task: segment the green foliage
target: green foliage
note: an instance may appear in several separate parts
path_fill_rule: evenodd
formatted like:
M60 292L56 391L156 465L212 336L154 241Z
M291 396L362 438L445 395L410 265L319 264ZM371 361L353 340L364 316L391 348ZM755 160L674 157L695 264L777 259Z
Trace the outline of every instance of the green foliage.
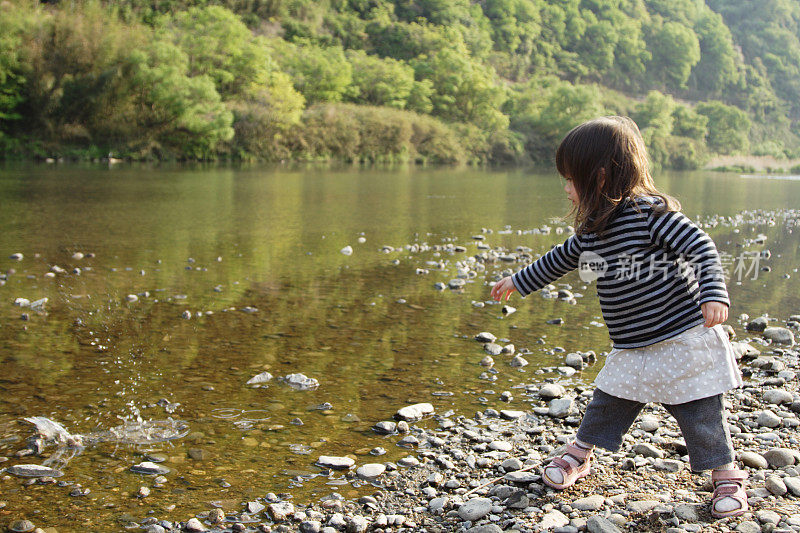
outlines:
M704 141L708 131L708 117L700 114L691 108L683 105L677 105L672 113L673 125L672 131L674 135L690 138L699 141Z
M506 98L504 90L495 83L493 70L472 59L463 52L447 47L427 56L421 55L412 62L417 78L431 80L433 91L430 98L433 108L432 113L446 120L469 122L489 131L505 129L508 125L508 118L499 110Z
M697 35L689 28L677 22L666 22L659 28L655 30L649 40L649 47L653 56L647 70L657 79L660 79L669 86L684 88L693 68L700 60L700 45Z
M354 89L351 96L354 102L402 109L407 107L408 101L416 83L414 79L414 69L400 61L389 58L383 58L367 55L363 50L348 50L346 56L352 67L352 84Z
M258 90L268 82L270 74L276 67L272 60L266 41L262 38L256 38L236 14L220 6L208 6L206 7L194 7L176 14L163 22L162 34L164 38L172 41L186 54L190 76L208 76L221 94L234 96L251 93Z
M297 44L282 42L276 44L276 53L282 68L291 78L295 87L306 99L309 103L330 102L338 102L350 96L353 90L352 83L352 66L348 61L342 48L337 46L325 48L304 41Z
M210 157L221 142L230 140L233 136L232 113L225 108L211 78L205 75L194 77L190 76L189 60L185 53L172 43L156 40L147 49L134 51L131 56L132 86L136 95L134 103L137 110L138 126L149 142L158 143L151 148L173 150L188 157L201 158ZM149 138L151 132L157 133L153 138Z
M460 141L452 128L433 118L405 111L364 106L324 104L311 107L306 112L302 122L292 134L290 141L293 153L301 153L305 159L316 160L338 159L353 162L378 162L391 163L412 161L451 164L466 162L467 156Z
M794 0L767 0L754 9L748 0L310 0L77 0L67 3L8 0L0 5L0 144L4 153L98 153L110 150L135 156L268 158L273 159L342 157L352 160L408 160L472 162L520 161L522 147L535 160L549 160L562 135L577 123L604 113L632 115L639 123L655 164L691 168L703 163L711 153L746 152L783 157L800 154L800 5ZM440 148L427 155L416 139L427 136ZM342 136L337 140L322 133L325 126Z
M1 4L0 9L0 124L21 118L20 114L16 112L16 108L24 99L24 80L21 55L23 38L31 21L24 11L12 8L11 4ZM3 131L0 127L0 137Z
M737 108L718 101L697 104L696 109L697 113L706 116L708 120L708 128L707 143L710 149L725 154L746 150L749 144L748 135L751 124L745 113Z

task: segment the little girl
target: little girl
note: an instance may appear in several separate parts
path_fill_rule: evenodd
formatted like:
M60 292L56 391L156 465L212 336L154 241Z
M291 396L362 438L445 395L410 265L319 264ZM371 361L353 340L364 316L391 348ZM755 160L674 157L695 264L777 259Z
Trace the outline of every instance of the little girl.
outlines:
M678 201L656 190L649 172L644 142L634 121L623 117L605 117L582 124L568 133L556 152L557 171L566 179L565 191L572 202L576 233L519 272L496 283L490 292L495 300L507 299L514 290L525 296L576 269L597 281L597 292L613 348L595 382L597 386L577 433L576 439L544 468L542 479L550 487L563 490L589 474L594 445L616 452L621 446L623 437L647 402L660 402L677 421L686 442L692 471L712 470L713 485L712 516L719 518L743 514L749 507L744 487L747 473L736 468L722 397L724 391L743 385L730 342L720 325L728 318L729 301L718 253L710 237L681 213Z

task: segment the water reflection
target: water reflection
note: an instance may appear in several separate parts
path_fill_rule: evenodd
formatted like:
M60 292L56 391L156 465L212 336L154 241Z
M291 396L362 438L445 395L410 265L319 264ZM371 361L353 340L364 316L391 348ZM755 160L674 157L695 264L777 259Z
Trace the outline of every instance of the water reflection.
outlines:
M508 409L528 409L538 403L516 387L554 377L565 384L588 383L599 368L599 363L570 378L540 369L562 367L565 351L607 350L609 344L593 289L573 273L561 281L583 296L575 305L536 296L511 302L518 311L505 316L489 299L484 277L468 279L462 291L436 291L433 284L454 279L458 262L479 251L479 243L543 253L565 235L532 231L545 225L563 229L566 203L560 181L551 173L466 170L277 170L273 169L49 168L33 167L6 168L0 175L0 270L15 269L0 290L0 456L13 456L32 432L22 417L47 416L80 435L107 431L116 426L174 419L185 422L182 439L140 447L98 442L68 464L63 480L92 488L92 499L69 499L72 519L57 515L48 502L66 500L69 489L0 480L0 492L15 516L37 509L40 523L78 529L90 515L94 530L114 530L116 518L128 512L142 518L152 508L162 518L183 519L214 501L240 502L291 489L296 498L317 498L336 489L347 497L369 492L371 486L351 487L339 475L321 482L313 462L320 455L354 455L359 463L376 461L369 451L385 448L381 461L394 461L414 451L395 446L396 437L377 435L370 427L407 403L432 402L440 413L451 409L465 414L499 405L502 391L514 391ZM745 239L764 232L768 243L747 250L771 249L770 272L731 288L733 313L787 315L798 311L798 238L777 215L777 224L708 227L721 249L737 255ZM800 206L800 187L795 181L746 180L732 174L666 173L657 177L658 186L679 197L691 218L710 221L714 215L732 216L745 209L783 210ZM521 369L509 365L512 356L497 356L492 374L479 364L485 354L473 335L487 330L515 345L531 364ZM146 454L157 454L176 473L144 502L132 496L149 480L128 470ZM262 371L279 377L299 373L320 382L314 390L295 390L275 379L254 388L245 384ZM49 299L41 312L26 311L12 303L16 298ZM432 248L449 245L466 247L467 253ZM515 265L491 265L490 276ZM45 277L55 264L67 273ZM16 251L25 255L19 263L6 258ZM562 327L545 324L553 318L564 318ZM339 252L352 245L351 257Z

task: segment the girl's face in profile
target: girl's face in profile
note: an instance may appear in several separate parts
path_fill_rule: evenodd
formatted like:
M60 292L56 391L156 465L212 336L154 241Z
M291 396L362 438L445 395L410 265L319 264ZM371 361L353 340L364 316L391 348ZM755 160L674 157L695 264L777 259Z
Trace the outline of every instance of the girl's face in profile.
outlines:
M565 181L564 189L567 194L568 199L571 201L574 206L577 206L579 202L579 198L572 179L568 177L564 177Z

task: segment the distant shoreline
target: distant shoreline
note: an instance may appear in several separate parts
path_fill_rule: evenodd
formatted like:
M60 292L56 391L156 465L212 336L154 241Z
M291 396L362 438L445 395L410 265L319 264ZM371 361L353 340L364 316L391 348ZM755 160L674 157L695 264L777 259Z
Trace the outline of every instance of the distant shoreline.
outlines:
M702 168L706 170L727 170L751 173L796 173L800 174L800 159L778 159L772 156L739 155L723 156L713 156L710 161Z

